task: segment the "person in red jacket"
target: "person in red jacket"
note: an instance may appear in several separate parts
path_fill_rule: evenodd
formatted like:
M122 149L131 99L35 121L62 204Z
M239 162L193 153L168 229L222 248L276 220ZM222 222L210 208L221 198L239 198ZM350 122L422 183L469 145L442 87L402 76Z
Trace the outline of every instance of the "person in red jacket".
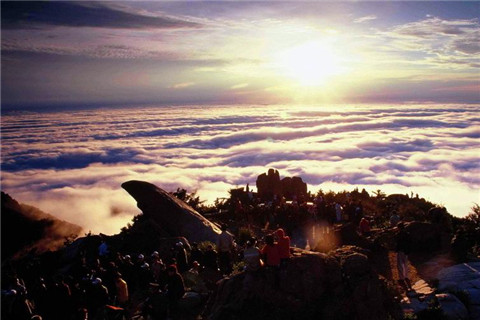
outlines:
M262 248L261 252L262 254L265 258L266 266L278 268L280 264L280 257L278 247L278 243L274 242L274 237L270 234L265 237L265 241L266 245Z
M265 241L266 245L262 248L261 252L265 259L266 268L267 276L268 281L272 283L274 287L278 287L279 283L279 275L280 257L278 247L278 243L274 241L274 237L273 234L270 234L265 237Z
M364 218L362 218L359 225L359 229L361 234L365 236L369 236L371 231L370 224L368 220Z
M275 233L277 238L278 246L278 251L281 263L279 264L282 266L286 266L287 261L290 257L290 240L289 236L286 236L284 230L280 227Z

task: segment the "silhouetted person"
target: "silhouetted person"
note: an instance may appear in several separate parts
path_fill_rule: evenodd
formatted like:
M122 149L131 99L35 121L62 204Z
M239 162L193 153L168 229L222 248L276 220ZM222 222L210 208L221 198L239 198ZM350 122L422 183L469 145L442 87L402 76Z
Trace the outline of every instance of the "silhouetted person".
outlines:
M181 241L176 243L175 248L175 256L177 263L178 270L181 274L189 270L188 262L187 258L187 254L183 244Z
M216 251L214 250L212 245L208 245L207 248L207 249L204 254L204 266L207 268L209 268L216 271L218 270L217 257L218 256Z
M282 268L283 267L285 267L290 257L290 239L287 235L286 237L284 230L280 228L275 232L276 238L277 236L278 248L278 252Z
M102 284L102 280L99 278L95 278L87 289L86 298L87 296L87 306L89 318L95 318L98 312L101 312L105 306L109 301L109 296L108 289Z
M198 248L198 244L195 242L192 243L192 248L190 254L190 259L189 259L191 266L193 266L193 262L196 261L201 265L205 264L204 263L203 258L203 252Z
M185 293L185 289L184 282L182 277L179 273L175 265L170 265L167 269L168 276L167 283L167 291L166 291L169 304L169 309L170 317L177 318L179 311L178 307L178 303Z
M167 319L168 309L168 301L165 293L160 290L160 286L156 283L149 283L149 291L148 296L143 305L143 309L142 311L144 318L150 317L154 320L162 320Z
M274 236L270 234L265 237L265 241L266 245L262 248L261 252L265 259L266 263L265 263L267 271L267 276L269 276L271 281L276 288L279 284L279 275L280 257L278 248L278 244L274 240Z
M218 258L218 262L221 273L225 275L229 275L232 271L232 264L231 259L232 251L234 247L233 237L227 232L227 226L223 224L221 228L222 232L218 237L217 242Z
M405 227L403 222L401 222L397 225L398 229L398 232L396 236L397 267L399 276L399 284L407 289L411 289L411 285L410 281L408 277L408 255L410 252L411 246L411 242L410 235L406 232Z

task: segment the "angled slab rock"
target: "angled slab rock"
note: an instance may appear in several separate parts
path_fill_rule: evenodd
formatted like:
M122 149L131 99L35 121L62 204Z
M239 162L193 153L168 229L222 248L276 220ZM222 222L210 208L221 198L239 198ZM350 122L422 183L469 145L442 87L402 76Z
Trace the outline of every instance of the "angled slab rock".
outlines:
M217 226L197 212L191 207L184 202L160 188L148 182L131 180L122 184L122 186L137 202L137 206L144 214L159 224L173 237L178 237L182 236L186 238L190 241L200 242L206 240L215 242L221 231Z

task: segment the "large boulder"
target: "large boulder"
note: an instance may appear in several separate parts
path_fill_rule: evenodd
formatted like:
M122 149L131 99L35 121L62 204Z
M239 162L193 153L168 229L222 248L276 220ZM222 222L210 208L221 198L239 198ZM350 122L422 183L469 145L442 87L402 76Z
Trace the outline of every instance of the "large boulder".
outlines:
M374 273L370 267L367 256L363 254L359 248L347 248L341 252L342 257L338 257L333 253L329 255L296 249L295 255L290 260L285 271L279 271L279 282L266 270L253 276L245 273L241 273L222 280L214 296L208 319L385 319L396 313L391 308L394 304L386 290L385 283Z
M469 314L465 306L455 295L446 293L438 294L437 293L436 297L446 319L451 320L455 320L470 319Z
M462 296L467 302L468 311L471 319L480 319L480 262L476 262L472 263L466 263L460 264L441 270L438 275L438 290L441 292L445 292L452 293L458 297Z
M194 241L198 242L207 240L215 242L221 231L216 225L201 215L188 205L171 194L152 184L142 181L129 181L122 184L122 186L137 202L138 207L146 218L154 221L171 237L185 237L190 241Z

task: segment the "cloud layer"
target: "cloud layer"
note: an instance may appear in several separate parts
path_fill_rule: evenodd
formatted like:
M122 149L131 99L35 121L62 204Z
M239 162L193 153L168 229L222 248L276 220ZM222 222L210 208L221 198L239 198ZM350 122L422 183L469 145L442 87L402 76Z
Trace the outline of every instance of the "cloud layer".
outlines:
M146 180L170 191L180 186L198 192L201 197L210 201L227 195L228 189L249 184L254 187L256 177L271 167L279 169L282 176L300 175L308 183L310 191L365 188L369 191L380 189L389 193L416 193L436 203L445 205L450 212L458 216L465 216L474 202L479 202L480 174L480 120L479 107L475 105L326 106L322 107L278 106L140 107L60 112L11 113L2 115L2 189L16 198L95 232L115 233L138 212L134 201L119 186L129 179Z

